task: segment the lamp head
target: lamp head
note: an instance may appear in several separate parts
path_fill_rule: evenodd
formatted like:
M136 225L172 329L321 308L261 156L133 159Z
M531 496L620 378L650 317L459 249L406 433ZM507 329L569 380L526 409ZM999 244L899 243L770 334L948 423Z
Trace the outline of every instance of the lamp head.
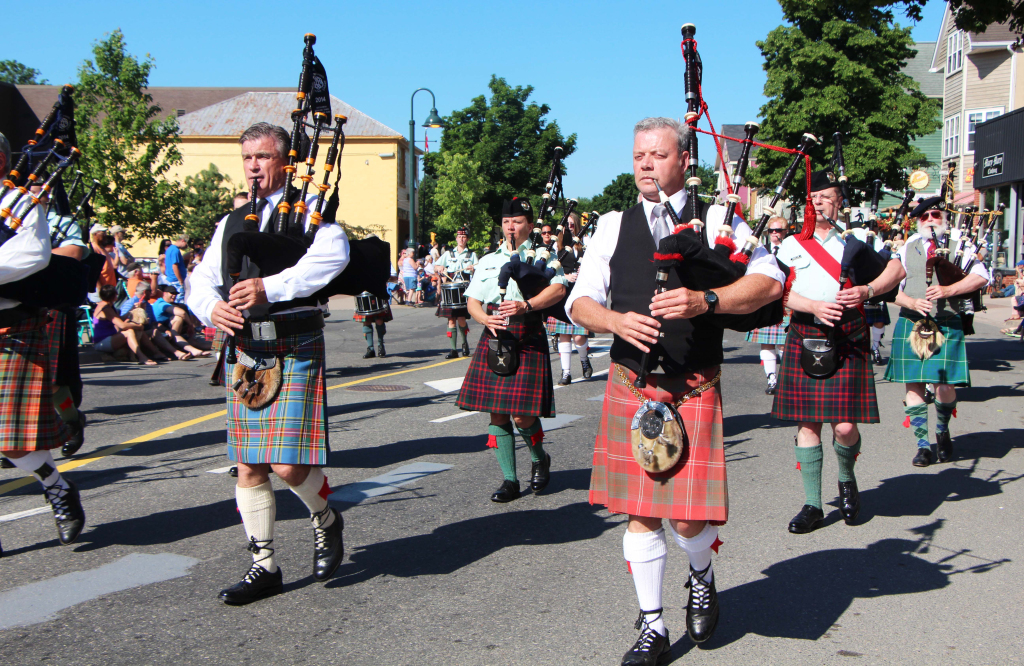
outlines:
M423 127L430 128L439 128L443 127L443 122L440 116L439 116L436 108L432 108L428 117L423 124Z

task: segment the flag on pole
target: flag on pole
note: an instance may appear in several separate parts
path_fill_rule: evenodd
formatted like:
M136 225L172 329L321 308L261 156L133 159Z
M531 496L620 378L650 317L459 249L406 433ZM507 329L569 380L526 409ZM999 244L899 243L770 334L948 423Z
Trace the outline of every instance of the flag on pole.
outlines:
M425 153L429 153L429 139L426 132L424 132Z

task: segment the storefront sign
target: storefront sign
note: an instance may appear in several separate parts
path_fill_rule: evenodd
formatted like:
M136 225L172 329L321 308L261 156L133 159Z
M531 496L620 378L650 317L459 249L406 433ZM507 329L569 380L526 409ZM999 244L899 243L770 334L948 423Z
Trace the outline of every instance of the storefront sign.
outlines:
M1003 173L1004 153L1000 153L995 155L984 157L982 164L982 178L987 178L1001 175Z

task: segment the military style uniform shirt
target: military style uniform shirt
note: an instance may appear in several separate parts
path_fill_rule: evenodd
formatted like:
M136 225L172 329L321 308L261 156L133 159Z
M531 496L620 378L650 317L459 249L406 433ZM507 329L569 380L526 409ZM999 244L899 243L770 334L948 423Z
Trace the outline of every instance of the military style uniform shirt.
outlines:
M468 248L460 251L457 247L450 250L446 251L434 265L443 269L448 273L448 277L453 280L457 279L457 275L461 270L463 279L470 278L468 267L475 266L478 262L477 254Z
M465 293L465 297L475 299L484 304L499 304L501 300L498 284L499 270L511 259L512 253L508 248L507 242L503 242L495 252L485 255L478 263L471 281ZM513 279L510 279L505 296L505 300L527 301ZM560 266L549 284L569 285ZM527 258L526 251L533 247L531 241L527 240L516 249L521 259L525 262Z

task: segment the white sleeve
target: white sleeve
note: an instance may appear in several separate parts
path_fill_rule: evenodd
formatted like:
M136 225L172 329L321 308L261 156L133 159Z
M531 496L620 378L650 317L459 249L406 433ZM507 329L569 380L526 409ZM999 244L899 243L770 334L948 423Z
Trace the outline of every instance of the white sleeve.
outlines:
M906 273L907 265L906 253L909 242L915 238L916 234L910 237L898 250L896 253L896 257L900 260L902 266ZM899 285L899 291L905 291L907 279L906 275Z
M787 279L779 267L775 257L760 244L757 245L747 265L746 275L759 274L772 278L784 285ZM741 249L746 240L752 233L751 227L739 216L735 214L732 221L733 237L737 251ZM721 226L725 213L725 208L721 206L712 206L708 213L708 226L709 238L713 238L712 234L712 225L717 236L717 227Z
M227 296L222 280L222 271L221 266L222 256L223 234L226 224L227 216L225 216L218 225L202 260L193 271L190 280L190 291L186 303L190 310L200 318L206 326L214 326L211 318L212 312L217 302L225 300Z
M587 249L580 264L577 280L565 305L566 313L571 317L572 304L579 298L586 296L603 306L607 306L610 277L610 268L609 263L617 244L622 216L622 212L611 212L603 215L593 236L587 245Z
M980 260L976 260L970 270L969 274L981 276L985 279L987 284L991 284L992 280L992 276L986 266Z
M51 255L49 228L46 218L47 205L39 204L22 220L22 224L15 235L0 247L0 284L14 282L46 268ZM16 209L24 210L32 201L27 197L23 197ZM0 305L5 301L13 306L13 302L6 299L0 299ZM8 195L8 201L15 196L16 190ZM0 220L0 224L7 224L6 220Z
M349 262L349 244L347 236L339 224L324 224L316 234L313 244L295 265L275 275L263 278L263 282L269 302L274 303L309 296L328 284L332 279L342 272Z

